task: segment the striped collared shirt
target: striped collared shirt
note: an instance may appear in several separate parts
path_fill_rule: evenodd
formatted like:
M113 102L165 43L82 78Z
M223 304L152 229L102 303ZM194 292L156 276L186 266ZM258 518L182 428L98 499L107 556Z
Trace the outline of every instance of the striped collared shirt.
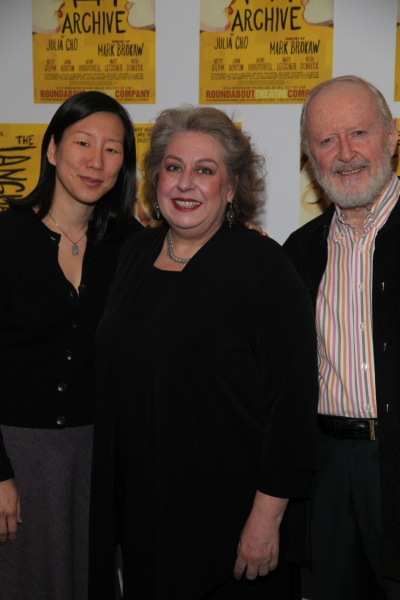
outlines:
M338 206L330 226L327 242L328 246L328 259L326 269L318 290L316 309L316 322L318 342L319 376L320 395L318 413L356 418L377 418L372 326L372 269L376 235L386 222L397 201L400 191L400 182L393 173L390 182L379 200L373 205L364 222L364 233L360 235L355 233L355 229L349 224Z

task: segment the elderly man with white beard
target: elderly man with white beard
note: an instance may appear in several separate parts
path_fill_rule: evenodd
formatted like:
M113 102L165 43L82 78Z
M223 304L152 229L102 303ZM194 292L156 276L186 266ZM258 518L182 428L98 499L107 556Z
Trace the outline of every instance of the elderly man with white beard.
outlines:
M343 76L326 81L313 89L304 105L301 120L302 144L312 163L317 180L333 203L327 211L291 235L284 245L285 251L297 269L308 288L315 307L319 362L318 459L311 500L312 600L400 600L400 202L400 182L392 171L391 160L397 146L397 125L383 96L373 85L356 76Z

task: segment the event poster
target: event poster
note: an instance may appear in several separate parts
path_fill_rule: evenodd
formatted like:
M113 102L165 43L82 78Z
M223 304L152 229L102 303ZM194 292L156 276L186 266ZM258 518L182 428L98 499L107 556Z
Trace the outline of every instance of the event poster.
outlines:
M46 126L41 124L0 124L0 212L8 207L5 197L16 199L21 199L27 196L34 188L37 183L40 167L40 157L41 145Z
M334 0L231 0L200 0L200 79L199 104L213 104L302 103L315 86L332 77Z
M330 204L330 201L322 190L315 178L311 164L306 154L301 153L300 162L300 218L299 225L303 225L309 221L323 213L327 209Z
M37 184L40 170L40 158L42 141L47 125L41 124L0 124L0 211L5 210L8 206L6 198L21 199L27 196ZM135 217L146 227L153 227L158 225L160 221L154 220L152 208L145 201L143 191L143 157L149 146L150 131L153 125L149 124L134 124L135 133L137 160L137 167L136 200L134 210Z
M135 131L136 151L137 168L136 169L136 200L134 213L136 218L140 221L143 226L148 227L153 227L158 225L162 222L154 219L153 214L153 207L149 206L145 199L143 181L144 177L143 172L143 158L149 147L151 130L152 130L153 124L135 124L134 127Z
M123 104L136 103L156 103L155 76L155 46L156 42L155 23L155 0L143 0L132 2L124 0L32 0L32 26L34 103L61 103L67 98L81 91L98 90L105 92Z
M301 152L300 163L300 215L299 226L303 225L324 212L330 204L330 200L323 191L316 180L310 162L305 154ZM400 163L399 159L400 147L400 131L398 135L397 150L392 160L392 167L397 176L400 177Z

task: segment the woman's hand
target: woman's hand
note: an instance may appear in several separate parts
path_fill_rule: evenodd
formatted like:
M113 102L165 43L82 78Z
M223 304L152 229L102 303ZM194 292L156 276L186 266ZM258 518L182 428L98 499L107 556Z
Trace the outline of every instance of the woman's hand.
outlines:
M268 237L268 234L259 226L253 223L249 222L246 221L244 224L246 228L257 231L259 233L264 236Z
M254 580L258 575L263 576L277 567L279 550L279 529L288 500L269 496L258 491L257 490L252 510L241 533L237 552L238 556L234 568L234 577L239 580L246 570L246 579Z
M22 523L19 494L12 479L10 479L0 482L0 543L3 544L8 541L12 542L16 540L17 534L18 523Z

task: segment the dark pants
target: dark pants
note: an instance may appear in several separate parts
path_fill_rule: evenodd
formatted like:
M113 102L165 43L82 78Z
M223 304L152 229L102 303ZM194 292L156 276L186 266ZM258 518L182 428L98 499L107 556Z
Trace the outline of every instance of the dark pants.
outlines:
M311 508L312 540L312 560L311 583L313 600L400 600L400 582L381 578L380 570L381 528L381 507L378 441L338 440L318 432L318 455L317 470L313 484Z

